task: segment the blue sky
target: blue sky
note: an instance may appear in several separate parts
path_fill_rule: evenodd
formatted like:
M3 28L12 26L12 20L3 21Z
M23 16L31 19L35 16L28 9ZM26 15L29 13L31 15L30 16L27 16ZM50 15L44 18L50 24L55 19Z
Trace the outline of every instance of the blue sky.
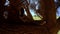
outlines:
M57 11L58 11L56 15L59 16L60 16L60 5L57 9Z

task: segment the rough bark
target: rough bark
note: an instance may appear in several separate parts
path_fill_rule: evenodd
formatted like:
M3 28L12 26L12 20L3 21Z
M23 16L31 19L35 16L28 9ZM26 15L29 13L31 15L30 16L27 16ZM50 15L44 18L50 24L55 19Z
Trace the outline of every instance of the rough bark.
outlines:
M53 28L56 29L54 28L56 26L56 9L55 8L54 0L43 0L45 6L45 12L44 13L45 13L46 22L47 22L46 25L50 31L51 33L50 34L54 34L55 33L56 34L56 32L54 32L54 30L52 30ZM56 31L57 31L57 30Z
M4 7L5 0L0 0L0 22L4 20L3 15L3 14L5 10L5 5Z

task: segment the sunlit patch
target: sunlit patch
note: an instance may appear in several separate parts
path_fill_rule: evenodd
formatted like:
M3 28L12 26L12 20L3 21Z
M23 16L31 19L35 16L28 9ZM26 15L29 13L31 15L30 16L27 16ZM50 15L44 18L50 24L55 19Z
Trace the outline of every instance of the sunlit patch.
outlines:
M36 20L40 20L42 19L38 16L36 15L32 17L34 18L32 19Z
M60 30L56 33L59 34L60 34Z
M58 16L55 18L58 19L60 17Z

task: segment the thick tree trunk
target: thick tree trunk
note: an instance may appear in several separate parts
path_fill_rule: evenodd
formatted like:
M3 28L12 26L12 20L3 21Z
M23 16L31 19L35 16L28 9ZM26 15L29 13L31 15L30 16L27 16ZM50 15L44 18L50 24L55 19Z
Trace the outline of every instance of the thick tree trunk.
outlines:
M56 26L56 9L55 8L54 0L43 0L45 6L45 18L47 23L46 23L46 26L47 26L51 33L50 34L56 34L56 32L54 32L55 30L52 30L53 27L55 29L54 27ZM56 31L57 31L57 30Z
M3 21L4 17L3 19L3 14L5 10L5 5L4 7L5 0L0 0L0 22Z

